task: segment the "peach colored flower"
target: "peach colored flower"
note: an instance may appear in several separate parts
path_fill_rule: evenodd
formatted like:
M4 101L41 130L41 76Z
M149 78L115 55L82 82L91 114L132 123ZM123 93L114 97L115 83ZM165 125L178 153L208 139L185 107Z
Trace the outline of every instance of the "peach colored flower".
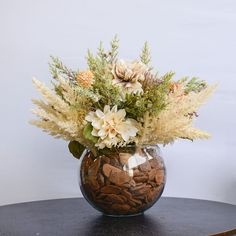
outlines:
M94 76L92 72L90 71L82 71L78 73L77 78L78 83L84 87L90 87L93 83Z

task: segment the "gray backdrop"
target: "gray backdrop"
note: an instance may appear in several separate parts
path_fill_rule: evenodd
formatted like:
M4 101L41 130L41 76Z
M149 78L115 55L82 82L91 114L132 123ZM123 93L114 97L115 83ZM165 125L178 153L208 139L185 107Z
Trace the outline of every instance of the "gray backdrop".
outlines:
M192 143L187 141L179 141L172 145L162 149L168 172L168 178L164 196L170 196L208 199L232 203L236 203L236 141L235 137L236 113L235 109L236 101L236 66L236 2L232 0L198 0L161 1L153 0L121 0L117 1L107 0L94 1L46 0L35 1L31 0L0 0L0 104L1 108L0 125L0 205L10 203L34 200L81 196L77 183L77 171L78 161L72 158L67 149L67 144L63 141L51 138L38 129L29 125L31 103L30 99L38 96L31 83L32 75L50 85L50 78L47 63L51 54L58 56L71 68L86 67L85 56L88 47L94 51L101 39L106 46L114 35L118 34L121 42L120 56L126 59L132 59L137 57L144 41L148 40L152 50L153 65L162 73L172 70L177 71L176 78L183 76L197 76L211 83L220 82L217 92L201 110L196 126L211 132L213 136L209 141L196 141Z

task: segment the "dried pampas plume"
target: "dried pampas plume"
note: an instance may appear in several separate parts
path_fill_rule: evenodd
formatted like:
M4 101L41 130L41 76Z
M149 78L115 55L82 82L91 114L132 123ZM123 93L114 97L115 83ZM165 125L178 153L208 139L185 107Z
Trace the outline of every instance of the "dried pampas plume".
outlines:
M196 139L205 139L211 137L208 133L192 127L193 118L187 115L187 114L195 112L203 104L204 104L209 97L215 90L217 86L210 86L198 93L193 92L187 95L188 96L183 95L183 90L181 86L175 90L173 94L169 95L167 108L161 112L160 112L158 116L153 116L148 113L144 114L144 120L143 125L140 131L140 136L137 141L139 143L145 143L154 144L158 143L163 144L167 144L172 142L178 138L182 138L191 140Z
M58 94L55 94L41 82L34 78L33 83L40 94L42 95L46 102L41 101L43 100L33 99L32 101L37 107L37 109L32 109L32 113L38 116L42 120L32 120L31 123L32 124L44 130L44 131L57 138L62 138L65 140L75 140L88 147L92 144L82 136L82 131L85 125L84 122L84 116L88 111L73 109L69 103L75 102L78 100L76 92L73 89L68 82L63 79L58 79L63 92L64 101Z

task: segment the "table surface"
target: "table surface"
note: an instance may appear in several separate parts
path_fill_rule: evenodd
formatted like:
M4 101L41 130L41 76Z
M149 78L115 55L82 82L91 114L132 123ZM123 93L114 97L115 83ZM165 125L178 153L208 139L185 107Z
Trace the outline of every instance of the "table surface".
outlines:
M157 235L166 236L195 236L207 235L236 228L236 206L228 204L216 202L201 200L178 198L170 198L162 197L156 204L143 215L134 217L117 218L104 216L91 207L83 198L77 198L50 200L30 202L4 206L0 207L0 236L95 236L144 236Z

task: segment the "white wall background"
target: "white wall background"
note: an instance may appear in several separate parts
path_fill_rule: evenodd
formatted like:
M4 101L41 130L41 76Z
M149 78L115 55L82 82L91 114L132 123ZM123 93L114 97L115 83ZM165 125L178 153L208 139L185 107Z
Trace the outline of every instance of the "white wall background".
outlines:
M148 40L152 49L153 65L157 67L160 73L172 70L177 72L176 78L187 75L192 76L197 76L211 83L219 82L219 88L207 105L201 109L200 116L195 125L212 133L213 137L210 141L197 141L193 143L186 141L180 141L171 146L162 148L168 171L168 179L164 195L169 196L208 199L232 203L236 204L236 81L236 1L232 0L183 0L175 1L167 0L163 1L153 0L121 0L117 1L107 0L93 1L67 0L42 0L38 1L30 0L0 0L0 154L0 205L18 202L45 199L81 196L77 183L77 161L67 152L67 144L63 141L54 139L43 133L38 129L29 125L31 103L30 98L38 96L31 83L31 79L34 75L39 79L49 84L49 75L47 63L51 54L58 56L68 65L73 68L86 66L84 57L88 48L95 50L101 39L107 45L112 37L117 33L121 41L120 55L124 58L132 59L137 57L144 41Z

